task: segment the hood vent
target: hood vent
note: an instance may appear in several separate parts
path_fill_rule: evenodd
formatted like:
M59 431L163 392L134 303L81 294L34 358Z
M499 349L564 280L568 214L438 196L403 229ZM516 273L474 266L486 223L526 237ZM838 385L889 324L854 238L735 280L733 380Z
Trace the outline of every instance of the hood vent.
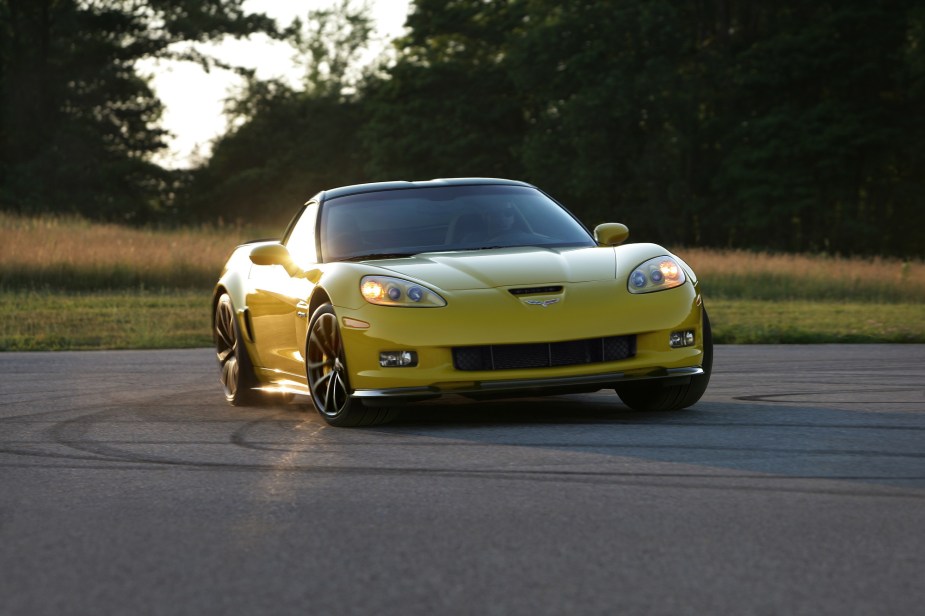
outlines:
M539 294L546 294L561 293L564 288L560 285L556 285L552 286L533 287L525 288L519 288L509 289L510 293L516 296Z

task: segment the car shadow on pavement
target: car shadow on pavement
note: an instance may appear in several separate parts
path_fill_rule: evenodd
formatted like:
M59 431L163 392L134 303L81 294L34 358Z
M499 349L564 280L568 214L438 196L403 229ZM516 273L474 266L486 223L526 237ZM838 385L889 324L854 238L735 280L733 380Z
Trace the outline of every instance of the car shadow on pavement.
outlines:
M818 480L823 479L870 483L908 488L925 488L925 454L921 447L925 433L925 416L898 405L899 411L852 408L849 400L840 405L781 400L704 400L688 409L668 412L635 412L622 405L613 392L582 395L478 402L459 400L443 400L408 406L395 423L371 429L397 435L449 439L487 445L556 449L580 456L597 456L599 463L606 465L606 457L629 461L662 464L662 469L684 473L702 471L733 471L738 474ZM669 470L666 465L684 465Z

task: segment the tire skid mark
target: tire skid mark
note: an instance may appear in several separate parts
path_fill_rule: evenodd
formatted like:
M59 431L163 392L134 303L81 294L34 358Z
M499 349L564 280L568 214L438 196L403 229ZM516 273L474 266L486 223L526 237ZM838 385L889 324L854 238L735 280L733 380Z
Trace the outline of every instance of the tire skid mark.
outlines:
M920 482L925 479L921 476L855 475L807 475L621 472L617 471L578 471L467 469L447 467L322 466L297 464L282 466L278 464L240 463L220 461L194 461L139 454L104 446L105 441L82 441L69 434L76 426L78 434L84 434L107 413L119 412L112 409L102 410L61 422L51 429L58 443L91 455L67 454L50 452L16 451L12 453L40 458L107 463L103 465L67 465L68 468L93 468L113 470L154 470L177 469L205 471L233 471L315 473L351 476L410 476L556 482L562 481L601 484L637 485L647 487L700 488L725 490L845 494L869 496L895 496L925 498L925 493L895 494L872 490L820 490L816 487L808 488L758 485L752 486L717 486L709 482L724 480L758 482L764 484L775 481L878 481L895 483ZM247 432L262 423L257 419L245 423L231 434L228 440L244 447L253 446L246 439ZM13 466L61 468L66 465L14 464L0 462L0 466L9 467ZM669 486L662 484L654 485L648 480L680 479L686 482ZM880 489L899 489L894 484ZM491 446L496 444L468 444L472 446Z
M341 466L311 464L313 455L365 446L398 449L405 447L555 448L569 452L680 451L901 458L923 458L925 454L895 452L783 448L712 447L699 445L652 445L567 442L515 442L480 440L442 442L446 436L467 439L466 428L504 430L506 426L549 428L560 426L637 426L663 433L675 427L720 428L813 428L823 430L925 430L925 426L805 422L801 423L697 421L696 410L677 422L664 414L630 414L617 405L605 408L601 403L585 400L575 402L588 411L585 418L568 418L556 400L532 420L516 414L506 421L425 422L376 431L376 439L442 439L438 442L403 442L372 440L352 441L363 433L317 435L327 428L313 414L304 419L292 417L294 408L235 411L232 417L211 419L196 411L173 417L184 409L202 409L202 377L180 384L183 390L139 386L133 383L56 399L78 399L84 395L106 394L106 408L93 404L0 419L0 424L37 424L36 432L50 435L50 441L18 440L0 444L0 453L21 456L18 461L0 461L3 468L26 468L164 471L308 473L345 477L383 476L568 483L704 489L925 498L921 485L925 477L859 473L855 462L841 474L813 474L816 468L804 467L812 472L801 474L727 470L703 473L588 470L465 468L468 461L458 464L407 466L362 464ZM223 440L215 441L138 440L94 438L94 430L104 424L175 425L184 423L221 425L205 433ZM312 445L296 454L301 458L275 463L254 455L235 463L232 453L241 449L291 453L294 445ZM206 452L182 450L165 455L131 450L134 445L187 447L206 446L218 449ZM678 462L656 458L666 465L681 464L713 467L709 461ZM887 482L879 486L829 485L838 482ZM819 396L826 391L768 395L777 398L800 395ZM735 400L766 402L787 402L746 395ZM618 417L587 417L595 409ZM719 417L734 419L735 412L719 412ZM299 438L275 439L279 432ZM214 459L188 460L186 454ZM920 391L893 388L881 392ZM224 412L231 414L225 405L215 405ZM910 475L921 469L906 468ZM745 404L736 410L751 410ZM30 421L38 416L49 419ZM267 429L275 431L269 439Z
M94 454L101 459L121 461L126 459L120 450L104 447L100 447L98 442L86 437L92 427L98 423L98 417L115 412L112 408L107 408L55 423L45 430L50 436L52 441L57 444L81 452ZM76 432L78 436L72 436L70 432Z
M875 403L868 400L846 400L840 401L828 400L817 402L799 400L795 401L779 400L783 398L828 396L834 395L832 391L808 390L808 391L732 396L733 400L752 402L767 402L771 403L796 402L831 404L870 404ZM846 389L839 391L837 395L866 394L899 393L920 393L925 394L925 388L909 387ZM924 404L920 401L890 401L875 402L881 404ZM829 386L834 383L825 383Z
M156 400L139 400L130 408L110 407L54 423L47 431L55 443L74 450L99 456L88 459L151 464L181 465L190 464L214 464L139 453L113 446L125 442L106 439L94 439L89 436L90 430L101 421L100 417L110 414L123 414L128 411L132 412L151 411L157 413L162 411L162 398ZM243 427L232 433L232 439L243 428L260 424L266 420L265 415L245 422ZM165 397L172 398L187 397L187 392L174 392ZM238 424L243 420L239 419L221 420L221 424L231 423ZM184 442L171 441L159 444L184 446ZM134 420L122 420L126 423L138 423ZM177 420L171 423L182 423L190 420ZM226 440L216 443L220 445L227 444ZM145 416L145 423L150 423L150 418ZM115 423L107 418L105 423ZM128 441L130 445L138 441ZM222 467L225 463L216 463ZM197 424L201 421L196 419Z
M113 462L106 468L139 467L168 467L207 470L314 472L337 474L414 475L460 477L510 478L555 481L564 479L600 482L620 478L662 478L760 480L768 481L795 480L919 482L925 478L920 476L856 475L813 475L656 473L596 471L574 471L467 469L448 467L396 467L289 465L211 461L194 461L135 453L107 446L110 442L78 438L99 422L99 417L119 411L110 408L57 423L51 430L57 443L91 455L82 455L27 451L7 451L14 454L57 459ZM247 442L246 434L255 427L265 425L260 418L239 426L229 437L229 443L240 447L260 449L263 445L261 441ZM450 443L430 444L424 443L413 446L563 446L562 443ZM654 446L625 445L614 448L639 450L654 449L672 449L754 451L747 448L727 448L687 446ZM328 444L323 448L364 446L369 443L351 443L338 445ZM565 449L582 448L572 443L564 445ZM608 447L598 444L585 446L599 449ZM857 454L839 451L833 455ZM70 434L76 428L78 439ZM834 454L823 450L822 455ZM803 450L790 450L805 454Z
M406 428L428 430L438 427L446 427L448 432L463 429L472 429L493 428L500 425L521 426L588 426L601 425L654 426L647 417L636 420L596 419L581 420L563 416L546 420L539 419L499 421L486 421L482 423L473 423L471 419L455 421L444 418L432 424L424 424L420 422L408 423L401 427L398 422L385 426L375 426L376 434L382 436L402 437L413 433L402 430ZM739 425L746 427L764 426L773 427L838 427L840 424L785 424L763 423L701 422L678 422L667 420L658 422L658 426L676 426L687 427L712 426L735 427ZM7 418L0 418L0 423L7 422L15 424L44 423L52 423L52 420L42 420L30 421L29 417L58 414L83 410L100 409L99 404L83 407L76 407ZM258 420L266 425L277 424L276 428L283 431L288 430L284 425L291 424L298 426L308 423L321 425L306 418L269 419L262 417ZM229 415L225 418L219 417L213 418L195 417L195 423L241 423L242 418ZM173 418L145 417L145 423L190 423L190 418ZM160 404L143 406L158 409L190 409L190 403L171 405ZM111 418L106 423L138 423L133 419ZM129 410L138 410L141 406L130 409L114 404L108 404L106 409ZM223 413L227 411L223 405L213 405ZM899 426L904 429L915 429L915 426ZM293 408L293 413L299 413L299 409Z
M349 477L388 476L516 481L601 485L614 485L652 489L680 489L778 493L797 493L811 495L896 498L925 500L925 492L914 487L886 485L870 490L859 490L856 485L840 489L818 486L818 481L841 482L889 481L894 482L922 481L925 477L854 476L798 476L719 474L555 471L465 470L446 468L356 467L337 467L217 464L213 463L173 463L157 461L150 464L108 464L104 466L15 464L0 463L0 467L93 470L138 470L146 472L182 470L196 472L237 472L246 471L344 476ZM761 483L796 480L816 484L805 487L794 486L742 485L716 485L715 481L729 481ZM683 482L653 483L652 480L683 480Z
M34 413L29 413L4 417L0 417L0 423L26 423L33 418L65 413L99 409L100 405L98 402L88 402L76 406ZM186 396L190 393L200 393L200 387L194 387L188 390L166 394L156 387L151 387L140 391L136 389L131 392L131 396L146 396L138 400L120 401L112 400L106 404L106 408L122 408L121 404L141 402L153 396L164 396L170 398L181 396ZM98 391L72 393L66 396L54 397L45 397L35 400L29 400L23 402L40 402L45 403L62 400L72 400L87 396L94 396L104 393L110 394L114 393L121 394L127 393L124 387L115 387L111 389ZM189 407L188 401L184 404L179 404L176 406ZM0 403L0 406L9 406L20 402L6 404Z
M261 451L289 451L288 449L270 448L255 445L247 439L247 434L257 427L265 427L271 423L274 423L278 429L282 430L281 424L286 423L296 423L296 427L306 420L299 421L284 419L275 419L272 417L280 417L283 413L278 413L270 418L258 418L243 424L230 435L227 442L237 447L245 449Z
M425 442L387 443L367 442L335 443L318 443L311 452L326 453L357 447L382 447L391 449L412 448L439 448L444 449L509 447L526 448L548 448L560 450L643 451L691 451L737 453L808 455L815 456L852 456L898 458L925 458L925 453L866 450L777 448L685 445L671 444L662 445L644 444L549 442L496 442L451 442L447 443ZM63 444L72 447L80 444L114 446L216 446L230 443L238 447L260 451L290 452L294 441L286 442L262 440L247 440L242 433L250 430L252 422L234 432L229 439L180 441L172 440L149 440L89 439L85 440L67 439ZM0 445L18 447L38 446L49 443L36 440L0 441ZM16 453L16 450L0 447L0 453Z
M298 426L313 423L306 420L291 419L278 412L274 417L258 417L246 422L235 430L226 441L172 441L102 440L85 437L90 428L100 422L100 416L126 412L120 407L109 407L92 413L54 423L50 431L56 443L94 456L71 456L63 454L37 451L20 447L47 444L47 441L20 440L3 443L0 452L15 455L43 456L91 460L137 461L147 463L196 463L185 460L138 454L115 446L122 445L175 445L179 446L218 445L228 442L238 447L252 450L282 452L289 451L286 442L252 439L248 439L247 434L255 428L271 425L288 433L293 429L283 426ZM544 447L564 450L635 451L681 450L725 453L744 452L763 454L781 454L819 456L855 456L893 458L925 458L925 453L895 452L872 450L843 450L706 446L672 444L666 445L522 441L496 442L422 442L384 443L372 441L355 441L348 443L318 443L313 452L331 451L346 447L383 446L392 448L411 447ZM753 426L833 428L841 430L847 428L920 430L925 428L909 426L856 426L813 424L790 425L784 424L749 424ZM224 424L240 423L241 419L213 420L196 419L196 423L207 421ZM181 423L187 420L169 420L157 419L156 422ZM51 413L75 412L74 408ZM120 420L124 423L136 423L136 420ZM78 427L78 436L69 433ZM684 425L692 427L704 425L695 423ZM115 423L110 417L105 423ZM714 424L733 428L729 424ZM403 438L405 434L392 434Z
M112 380L108 381L106 386L95 386L91 389L84 386L76 392L73 387L60 390L52 390L44 389L34 392L3 391L0 395L0 407L14 406L21 404L44 403L68 400L85 396L97 396L107 394L126 393L127 387L131 387L133 393L149 392L156 393L161 391L158 386L139 386L136 380L131 379L123 383ZM25 395L30 397L17 400L5 400L4 398L18 395ZM190 381L191 386L194 381Z
M872 450L776 448L715 446L590 443L500 442L438 443L389 443L368 443L319 443L311 452L334 452L340 449L360 446L383 447L391 449L437 447L442 448L468 448L472 447L485 448L510 447L525 448L547 448L565 451L576 450L622 451L626 450L637 451L691 451L733 453L778 454L822 456L852 456L896 458L918 458L925 459L925 453L915 452L876 451ZM252 441L233 443L246 448L265 451L290 452L292 443L256 440Z
M172 462L169 458L164 460L153 456L139 456L129 451L109 446L106 440L96 440L89 437L90 430L101 422L100 417L104 416L152 409L156 412L160 410L159 405L160 400L188 396L189 391L176 391L166 394L155 392L157 400L152 400L152 395L146 395L137 400L132 400L129 408L108 405L107 407L88 413L53 423L50 427L45 429L54 443L81 452L91 454L96 457L90 459L151 463ZM127 423L137 423L137 421L123 420ZM75 409L67 409L66 412L73 412ZM107 418L106 423L112 423ZM76 437L71 433L76 432Z
M545 448L561 450L608 450L661 451L692 451L734 453L781 454L825 456L852 456L925 459L925 453L917 452L903 452L872 450L830 449L812 449L761 447L704 446L668 444L664 445L644 444L528 442L471 442L467 443L398 443L388 444L380 443L320 444L316 450L320 451L359 446L377 446L391 449L407 447L414 448L422 447L463 448L475 447L480 448L512 447L521 448ZM251 441L249 445L256 445L261 449L284 450L286 444L269 441Z

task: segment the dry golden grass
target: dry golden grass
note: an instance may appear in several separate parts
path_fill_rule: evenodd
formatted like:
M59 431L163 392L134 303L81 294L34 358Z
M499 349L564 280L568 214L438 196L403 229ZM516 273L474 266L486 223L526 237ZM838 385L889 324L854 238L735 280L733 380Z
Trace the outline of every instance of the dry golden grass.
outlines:
M734 250L713 250L693 248L681 248L676 251L694 270L702 282L705 295L733 299L743 298L772 300L793 299L825 300L830 301L845 300L875 302L912 302L925 301L925 264L920 260L907 261L877 257L869 258L797 254L775 254Z
M237 227L162 230L140 229L59 217L20 217L0 213L0 308L7 317L0 322L0 351L93 348L156 348L211 345L208 295L229 252L240 242L277 233ZM925 265L920 261L848 258L678 248L676 252L692 266L700 278L718 343L842 342L925 342Z
M84 291L139 289L210 289L234 246L247 240L279 234L280 230L268 231L237 226L185 228L162 230L93 223L73 217L24 217L0 213L0 289ZM706 298L878 302L925 302L925 263L881 258L842 258L825 256L776 254L683 248L675 251L698 272Z
M164 230L128 227L112 224L91 223L78 218L46 216L23 217L0 212L0 285L4 288L55 288L69 290L84 290L150 287L177 288L208 288L213 284L233 247L242 242L255 238L255 230L238 227L207 227Z

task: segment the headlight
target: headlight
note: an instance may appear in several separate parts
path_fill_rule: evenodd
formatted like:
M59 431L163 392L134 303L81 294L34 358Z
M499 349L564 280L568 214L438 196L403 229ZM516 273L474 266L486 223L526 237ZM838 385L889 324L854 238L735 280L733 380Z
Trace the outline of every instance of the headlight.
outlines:
M406 280L382 276L366 276L361 279L360 288L362 296L370 303L380 305L406 307L441 307L446 305L446 301L435 292L419 284Z
M664 290L682 285L686 280L683 269L675 259L667 256L662 256L647 261L636 268L630 275L628 281L628 290L632 293L645 293Z

